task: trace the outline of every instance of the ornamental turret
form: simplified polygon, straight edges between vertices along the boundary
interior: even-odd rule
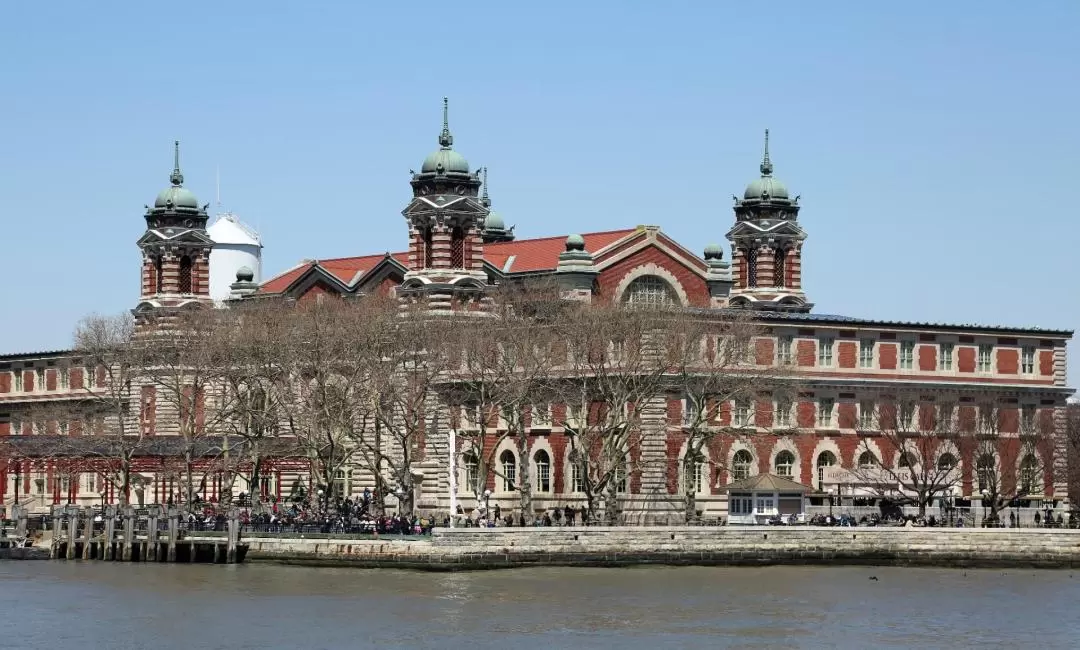
[[[170,185],[158,194],[152,207],[146,206],[145,218],[147,229],[137,243],[142,253],[141,291],[137,313],[164,307],[177,307],[193,302],[209,302],[209,258],[213,243],[206,231],[208,205],[200,205],[194,193],[183,186],[184,178],[180,168],[178,140],[174,145],[174,168],[169,178]]]
[[[513,227],[507,228],[501,215],[493,210],[489,194],[488,170],[485,166],[482,170],[483,174],[483,182],[481,198],[481,203],[487,211],[482,236],[484,243],[510,242],[514,240]]]
[[[420,172],[412,172],[413,198],[403,212],[409,227],[409,270],[401,288],[402,295],[424,294],[433,310],[451,310],[480,299],[486,285],[486,275],[483,268],[483,229],[488,210],[479,199],[481,183],[479,172],[471,173],[466,159],[452,148],[453,140],[448,121],[448,99],[443,99],[443,126],[438,138],[439,148],[424,159]]]
[[[774,176],[769,149],[769,133],[766,129],[764,153],[760,168],[760,176],[747,186],[742,199],[734,197],[736,223],[726,235],[732,247],[733,287],[730,294],[730,305],[758,309],[808,312],[811,308],[802,289],[801,268],[801,253],[806,234],[797,222],[799,210],[799,196],[791,198],[787,187]]]

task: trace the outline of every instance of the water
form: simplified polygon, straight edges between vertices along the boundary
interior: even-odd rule
[[[1080,571],[969,570],[838,567],[565,569],[551,568],[444,574],[348,569],[323,569],[261,565],[162,565],[0,561],[0,648],[61,650],[151,648],[161,650],[209,648],[240,649],[437,648],[504,649],[559,648],[869,648],[1010,648],[1037,643],[1041,649],[1080,647],[1080,623],[1074,604],[1080,596]]]

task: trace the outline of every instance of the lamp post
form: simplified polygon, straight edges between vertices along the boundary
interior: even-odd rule
[[[397,499],[397,506],[399,515],[402,514],[402,505],[405,495],[404,489],[399,486],[395,491],[395,495]]]
[[[490,521],[490,503],[491,489],[485,489],[484,494],[484,506],[485,520]]]
[[[829,515],[831,520],[833,513],[833,507],[834,495],[836,491],[836,486],[830,486],[828,491],[829,497]]]
[[[986,512],[987,506],[988,490],[984,488],[980,492],[981,498],[981,502],[983,513],[982,527],[986,527]]]
[[[21,464],[16,461],[13,472],[15,478],[14,501],[14,505],[19,505],[19,493],[21,481],[20,472],[21,474]]]

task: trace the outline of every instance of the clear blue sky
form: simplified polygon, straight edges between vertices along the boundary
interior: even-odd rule
[[[408,173],[436,146],[442,95],[449,95],[455,147],[475,166],[489,165],[494,204],[521,237],[654,224],[695,250],[722,238],[732,222],[731,197],[757,174],[763,128],[771,128],[776,175],[802,197],[806,243],[803,281],[819,312],[891,319],[1078,328],[1076,289],[1080,258],[1076,251],[1080,73],[1080,2],[769,3],[679,2],[359,2],[7,3],[0,25],[0,208],[5,276],[0,288],[0,352],[67,347],[74,322],[89,312],[117,313],[136,304],[143,207],[168,183],[172,139],[181,139],[185,183],[207,202],[214,202],[215,168],[220,165],[223,203],[262,231],[267,275],[303,259],[401,250],[407,237],[400,211],[409,199]]]

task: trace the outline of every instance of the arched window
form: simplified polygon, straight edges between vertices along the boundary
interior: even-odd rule
[[[453,228],[451,232],[451,255],[450,264],[452,268],[463,268],[465,261],[465,234],[462,228],[459,226]]]
[[[860,469],[869,469],[878,466],[878,460],[872,451],[865,451],[859,456],[858,465]]]
[[[774,287],[781,288],[785,287],[786,277],[786,271],[787,251],[782,248],[777,248],[774,253]]]
[[[735,481],[746,479],[750,476],[751,466],[753,462],[753,458],[749,451],[744,449],[736,452],[733,457],[732,466],[732,479]]]
[[[1021,460],[1020,469],[1019,493],[1025,495],[1036,491],[1038,483],[1038,459],[1032,454],[1028,454]]]
[[[980,492],[985,491],[993,491],[992,483],[994,478],[993,474],[996,464],[994,457],[989,454],[984,454],[979,457],[976,466],[978,488]]]
[[[670,305],[678,303],[676,295],[670,284],[660,277],[653,275],[644,275],[633,280],[626,289],[624,295],[624,302],[636,305],[646,305],[655,306]]]
[[[758,249],[754,248],[755,249],[749,249],[746,254],[746,287],[752,288],[757,287],[757,271]]]
[[[465,473],[465,482],[470,491],[479,491],[479,464],[477,456],[473,453],[469,453],[464,456],[463,462]]]
[[[179,293],[192,293],[192,269],[193,265],[191,257],[186,255],[180,258],[179,265],[179,272],[178,289]]]
[[[824,451],[818,455],[816,465],[817,469],[818,489],[822,489],[824,484],[824,478],[825,468],[836,465],[837,460],[835,455],[830,451]]]
[[[776,474],[789,479],[793,478],[793,469],[795,462],[795,458],[792,452],[787,450],[783,450],[776,455],[775,463]]]
[[[953,454],[946,452],[939,457],[938,464],[938,469],[946,471],[954,469],[957,464],[956,458]]]
[[[551,485],[550,480],[550,459],[548,453],[544,450],[538,450],[534,456],[536,471],[536,488],[537,492],[550,492]]]
[[[432,227],[428,226],[423,229],[422,235],[423,241],[423,268],[431,268],[433,265],[433,232]]]
[[[897,467],[903,469],[910,469],[912,466],[914,460],[912,456],[908,451],[904,451],[899,455],[898,460]]]
[[[503,487],[504,491],[514,491],[516,488],[516,458],[513,452],[509,450],[505,450],[500,456],[500,461],[502,466],[503,482]]]

